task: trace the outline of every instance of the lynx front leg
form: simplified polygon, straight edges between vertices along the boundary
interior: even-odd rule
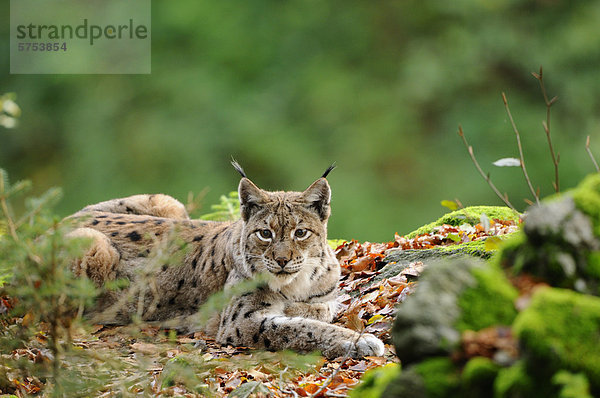
[[[115,275],[115,269],[120,260],[120,256],[117,250],[111,243],[107,236],[96,230],[89,228],[78,228],[66,235],[70,238],[87,238],[92,240],[92,244],[82,257],[74,261],[72,268],[75,275],[80,276],[85,275],[94,282],[96,286],[100,287],[105,281],[114,279]]]
[[[336,301],[332,300],[333,301],[318,303],[314,303],[296,302],[286,303],[284,310],[284,314],[289,317],[297,317],[308,318],[325,322],[331,322],[337,313],[338,305]]]
[[[331,358],[343,356],[347,354],[353,357],[376,356],[383,355],[385,345],[376,337],[369,334],[360,335],[351,330],[317,320],[298,317],[290,317],[282,315],[263,315],[256,313],[247,317],[243,313],[237,323],[224,322],[217,336],[217,341],[223,344],[243,345],[272,350],[290,349],[301,352],[321,351],[326,357]]]

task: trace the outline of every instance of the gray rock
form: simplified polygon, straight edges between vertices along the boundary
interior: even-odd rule
[[[383,261],[386,265],[381,269],[379,274],[373,279],[373,283],[383,279],[392,277],[400,274],[415,262],[422,262],[425,269],[429,264],[442,260],[446,260],[466,258],[481,258],[486,259],[490,257],[492,252],[481,250],[482,251],[467,250],[460,245],[456,245],[456,249],[451,250],[429,249],[412,250],[392,249],[388,251],[386,256]]]
[[[587,216],[576,208],[574,201],[571,197],[567,196],[559,200],[546,202],[538,206],[534,206],[527,212],[524,230],[529,239],[535,242],[546,241],[550,240],[555,241],[562,242],[574,249],[583,250],[598,250],[600,245],[593,232],[593,225]]]
[[[459,342],[460,334],[454,326],[460,315],[460,311],[457,300],[463,289],[476,283],[471,273],[472,268],[482,267],[483,263],[473,259],[463,258],[453,261],[435,262],[429,265],[415,292],[400,306],[394,324],[392,336],[396,351],[403,364],[407,365],[428,357],[449,354]]]
[[[590,273],[588,261],[590,252],[600,250],[600,242],[594,233],[593,225],[589,217],[577,208],[572,197],[567,194],[558,199],[546,201],[539,205],[533,207],[527,212],[523,230],[527,239],[525,243],[518,247],[510,250],[503,255],[507,264],[515,264],[518,270],[528,272],[547,280],[551,285],[570,288],[583,292],[592,293],[597,291],[598,283],[597,276]]]

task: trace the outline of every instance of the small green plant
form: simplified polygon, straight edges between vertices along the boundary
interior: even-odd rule
[[[95,289],[88,279],[74,277],[70,270],[69,264],[75,256],[80,255],[87,242],[80,240],[70,240],[66,236],[68,226],[51,215],[48,210],[60,197],[60,190],[53,188],[40,197],[26,200],[26,212],[18,218],[13,212],[10,201],[23,194],[31,185],[25,181],[10,185],[6,171],[0,169],[0,219],[6,232],[0,237],[0,279],[3,284],[0,295],[15,298],[11,310],[3,315],[2,320],[11,326],[2,329],[0,335],[0,348],[3,352],[22,348],[35,337],[45,341],[43,349],[39,349],[40,360],[31,364],[19,359],[7,358],[4,354],[0,358],[0,365],[7,370],[5,380],[0,379],[0,389],[5,390],[11,387],[5,385],[9,378],[14,386],[21,386],[28,393],[27,385],[33,382],[22,375],[25,370],[35,380],[50,380],[52,396],[67,396],[74,381],[80,376],[61,366],[63,358],[71,355],[71,328],[81,317],[84,306],[90,304],[95,295]],[[20,323],[11,324],[10,319],[16,316],[23,317]]]
[[[204,220],[217,221],[234,221],[240,219],[240,206],[238,197],[238,193],[236,191],[232,191],[227,195],[221,195],[218,203],[214,205],[211,205],[212,212],[207,214],[202,215],[200,218]]]

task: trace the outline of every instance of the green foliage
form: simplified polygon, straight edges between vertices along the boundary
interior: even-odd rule
[[[202,215],[200,218],[204,220],[219,221],[234,221],[240,218],[240,205],[238,197],[238,193],[236,191],[232,191],[227,195],[221,195],[219,199],[219,203],[211,205],[212,212],[207,214]]]
[[[38,198],[30,198],[25,201],[25,213],[20,217],[15,217],[11,207],[11,200],[20,195],[30,186],[26,183],[10,184],[6,172],[0,168],[0,218],[7,231],[0,239],[0,278],[5,282],[0,295],[18,298],[13,309],[1,317],[23,316],[22,322],[0,330],[0,348],[3,352],[25,346],[40,330],[40,323],[47,325],[47,342],[50,360],[28,365],[21,361],[2,355],[0,359],[0,366],[6,368],[13,378],[18,378],[14,371],[26,365],[31,375],[51,379],[50,395],[55,396],[82,396],[94,389],[93,385],[79,381],[85,379],[86,370],[61,365],[66,358],[76,358],[80,356],[69,344],[72,323],[79,323],[83,308],[90,304],[95,295],[95,289],[88,279],[74,277],[70,270],[71,261],[83,251],[88,242],[67,238],[68,225],[49,215],[49,208],[60,196],[60,190],[50,190]],[[95,387],[100,387],[103,383],[99,382]],[[8,388],[4,384],[1,389]]]

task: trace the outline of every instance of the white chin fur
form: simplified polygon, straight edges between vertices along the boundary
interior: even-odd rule
[[[275,291],[279,291],[285,286],[291,283],[297,277],[299,273],[298,272],[293,274],[282,274],[278,275],[270,274],[268,279],[268,284],[269,288]]]

